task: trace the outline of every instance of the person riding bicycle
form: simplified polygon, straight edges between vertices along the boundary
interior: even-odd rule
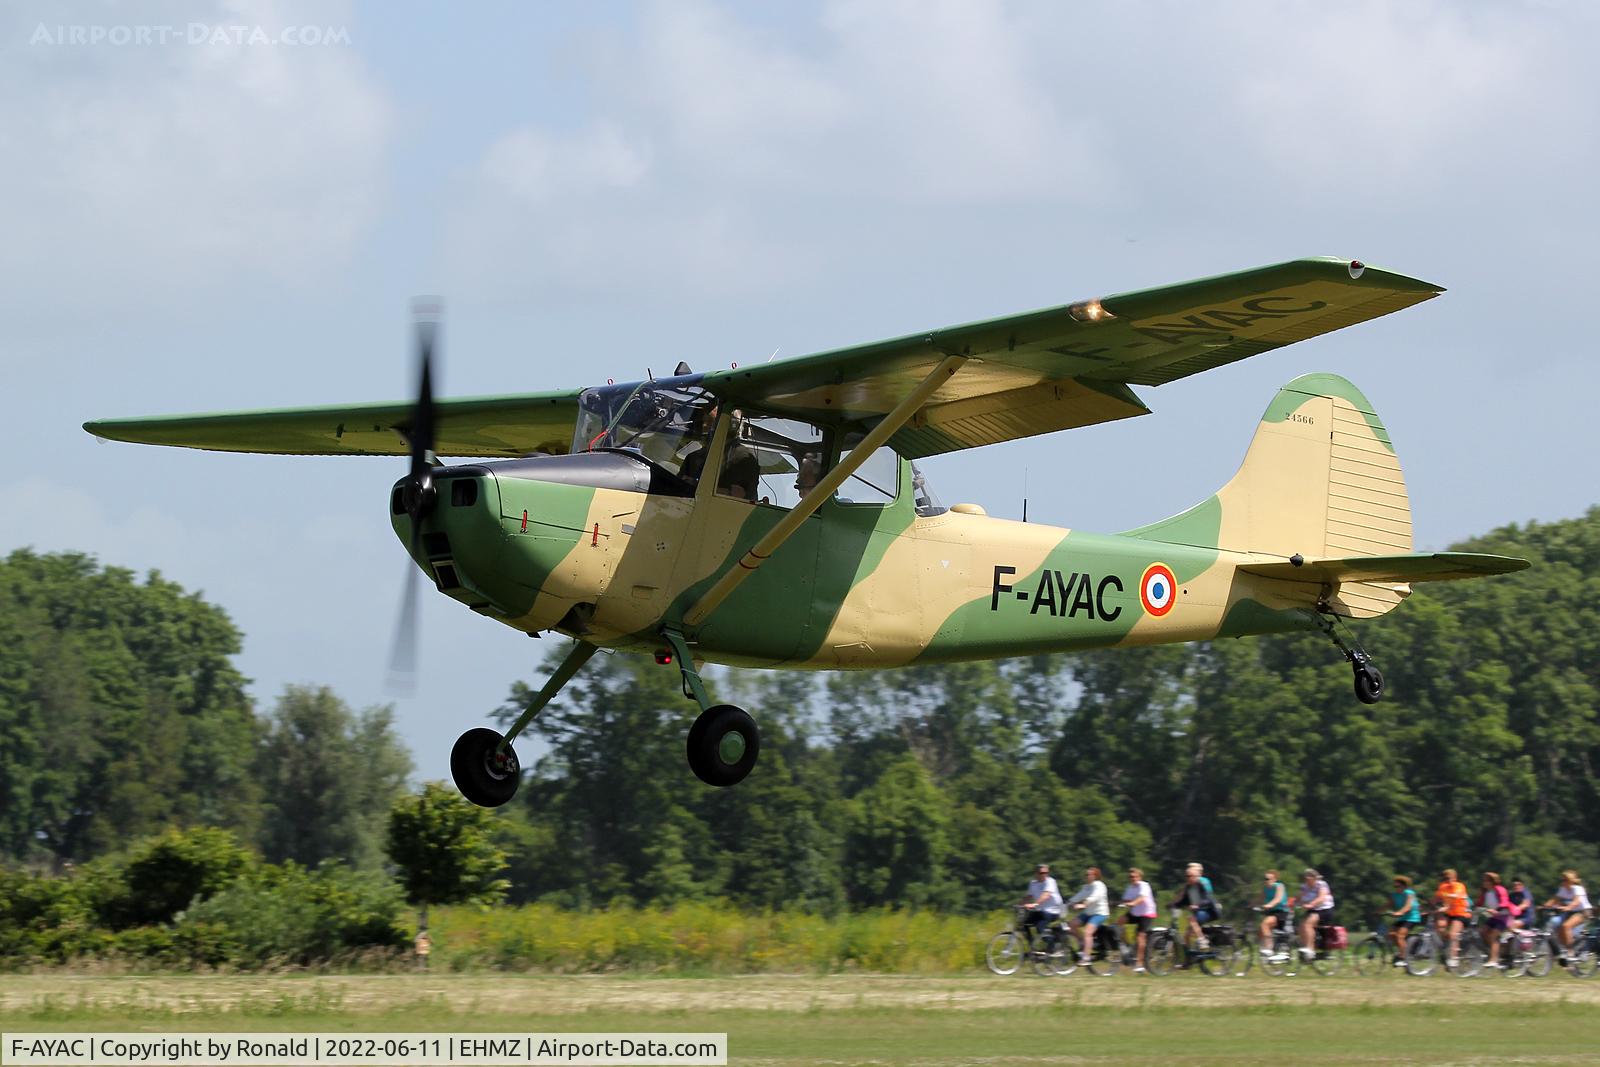
[[[1532,895],[1522,878],[1513,878],[1508,893],[1508,901],[1510,912],[1508,919],[1508,929],[1514,932],[1533,923],[1534,917]]]
[[[1406,966],[1406,941],[1412,928],[1421,924],[1422,919],[1419,899],[1408,876],[1400,875],[1394,878],[1390,901],[1391,910],[1386,913],[1391,920],[1390,938],[1394,945],[1396,954],[1394,965],[1400,967]]]
[[[1118,907],[1128,909],[1129,920],[1137,926],[1134,973],[1143,973],[1145,969],[1145,954],[1148,935],[1157,913],[1157,906],[1153,891],[1144,878],[1142,870],[1138,868],[1130,868],[1128,872],[1129,884],[1125,887]]]
[[[1055,879],[1051,876],[1048,864],[1042,863],[1037,866],[1034,879],[1029,884],[1023,904],[1030,912],[1024,925],[1031,946],[1036,928],[1041,941],[1047,943],[1050,926],[1061,917],[1062,899]]]
[[[1566,963],[1572,947],[1573,936],[1589,915],[1591,906],[1587,893],[1576,871],[1569,869],[1562,872],[1562,882],[1555,895],[1545,902],[1544,908],[1555,908],[1556,913],[1549,922],[1549,929],[1553,937],[1558,943],[1561,962]]]
[[[1482,874],[1478,905],[1487,915],[1485,939],[1488,946],[1488,966],[1500,970],[1500,945],[1509,938],[1509,920],[1511,913],[1509,895],[1498,873],[1490,871]]]
[[[1446,965],[1447,969],[1454,969],[1458,965],[1460,933],[1471,917],[1470,898],[1465,886],[1458,879],[1456,869],[1445,869],[1433,899],[1437,917],[1436,923],[1440,936],[1448,941],[1449,949]]]
[[[1335,902],[1329,885],[1315,869],[1308,868],[1303,871],[1301,889],[1295,906],[1306,911],[1300,925],[1301,953],[1308,960],[1316,955],[1315,941],[1318,927],[1332,926]]]
[[[1091,866],[1085,870],[1085,884],[1065,903],[1078,914],[1072,916],[1072,925],[1080,940],[1081,950],[1081,963],[1087,965],[1091,962],[1095,938],[1101,925],[1107,921],[1110,912],[1107,889],[1102,879],[1099,867]]]
[[[1191,863],[1185,869],[1185,883],[1170,906],[1175,909],[1188,909],[1187,927],[1199,951],[1208,951],[1210,946],[1202,926],[1216,921],[1220,913],[1220,908],[1211,890],[1209,882],[1203,875],[1203,869],[1199,863]]]
[[[1264,873],[1263,899],[1259,910],[1261,914],[1259,933],[1259,942],[1264,953],[1270,951],[1273,941],[1273,929],[1289,929],[1291,920],[1287,888],[1279,879],[1279,872],[1273,868]]]

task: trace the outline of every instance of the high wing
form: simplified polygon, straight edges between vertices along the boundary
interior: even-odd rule
[[[1438,295],[1443,287],[1347,260],[1315,257],[1158,288],[1121,294],[774,363],[707,374],[705,384],[730,400],[819,421],[871,421],[888,411],[947,354],[973,357],[889,443],[899,454],[915,458],[1149,413],[1130,385],[1159,385],[1304,339],[1387,314]]]
[[[827,424],[871,427],[908,395],[949,355],[971,357],[888,442],[900,454],[916,458],[1149,413],[1130,386],[1161,384],[1410,306],[1443,292],[1441,287],[1346,259],[1305,259],[1164,287],[1110,296],[767,364],[693,376],[728,402]],[[106,439],[237,452],[396,455],[408,452],[404,436],[412,405],[399,402],[96,421],[83,428]],[[448,456],[509,456],[569,450],[578,413],[579,390],[436,401],[438,429],[435,451]]]
[[[393,402],[95,421],[83,424],[86,431],[106,439],[222,451],[309,455],[405,455],[410,450],[405,436],[413,411],[412,402]],[[436,401],[435,451],[440,455],[479,457],[523,456],[536,451],[564,453],[569,450],[578,409],[579,390]]]

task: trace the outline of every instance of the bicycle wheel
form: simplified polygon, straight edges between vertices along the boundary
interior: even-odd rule
[[[1308,962],[1310,969],[1323,976],[1330,977],[1338,973],[1343,964],[1344,950],[1339,949],[1323,950],[1319,949]]]
[[[1164,976],[1171,973],[1175,965],[1176,949],[1176,939],[1167,931],[1156,931],[1151,933],[1147,944],[1145,965],[1148,972],[1156,976]]]
[[[1257,952],[1253,941],[1241,940],[1237,946],[1233,962],[1233,972],[1235,976],[1243,977],[1247,975],[1255,963]]]
[[[1227,977],[1233,975],[1236,949],[1231,931],[1214,931],[1209,934],[1209,947],[1205,952],[1198,954],[1197,963],[1201,972],[1209,976],[1218,977]]]
[[[1457,964],[1455,971],[1456,977],[1467,978],[1476,977],[1482,971],[1487,959],[1487,948],[1481,936],[1474,930],[1462,934],[1459,939]]]
[[[1597,954],[1594,945],[1586,941],[1579,944],[1570,957],[1568,963],[1568,970],[1574,977],[1585,978],[1593,976],[1600,967],[1600,958]]]
[[[1369,977],[1385,974],[1392,970],[1393,953],[1385,939],[1375,936],[1358,946],[1352,953],[1353,968],[1357,974]]]
[[[1123,963],[1124,948],[1119,935],[1108,935],[1104,937],[1097,937],[1091,956],[1091,961],[1088,966],[1089,973],[1099,976],[1109,976],[1117,974]]]
[[[997,975],[1008,975],[1016,973],[1022,961],[1024,950],[1022,937],[1016,931],[1007,931],[992,937],[986,949],[985,958],[988,968]]]
[[[1271,940],[1260,949],[1259,961],[1263,970],[1272,977],[1282,977],[1293,972],[1295,965],[1296,948],[1292,941],[1284,932],[1274,931]]]
[[[1425,977],[1434,973],[1438,966],[1438,959],[1436,953],[1436,943],[1433,937],[1423,934],[1409,936],[1405,942],[1406,956],[1406,969],[1409,974],[1419,977]]]
[[[1047,938],[1041,946],[1040,950],[1034,953],[1032,962],[1035,973],[1043,977],[1062,976],[1069,975],[1077,968],[1077,956],[1075,950],[1075,942],[1067,935]]]
[[[1524,952],[1525,957],[1524,970],[1528,976],[1541,978],[1547,976],[1553,968],[1555,959],[1554,952],[1547,936],[1536,936]]]

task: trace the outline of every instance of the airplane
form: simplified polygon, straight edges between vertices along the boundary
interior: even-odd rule
[[[469,728],[452,747],[451,772],[464,797],[484,807],[509,802],[521,778],[513,741],[599,649],[644,653],[680,670],[684,695],[699,706],[685,746],[691,772],[711,786],[732,786],[748,776],[760,753],[759,729],[747,710],[713,702],[699,668],[706,663],[755,668],[862,669],[1321,629],[1351,665],[1357,699],[1375,704],[1385,684],[1369,653],[1338,627],[1389,612],[1420,582],[1503,574],[1528,567],[1527,560],[1475,553],[1414,553],[1406,484],[1388,432],[1364,394],[1336,374],[1308,374],[1285,384],[1268,405],[1237,475],[1208,499],[1169,518],[1112,536],[993,517],[976,504],[939,505],[916,462],[934,455],[1149,414],[1133,386],[1154,387],[1433,299],[1443,288],[1350,259],[1309,258],[774,362],[695,374],[686,363],[666,377],[562,391],[452,399],[433,398],[435,318],[417,323],[419,385],[416,400],[87,422],[97,438],[235,452],[409,456],[410,468],[389,494],[390,523],[420,573],[469,610],[536,637],[550,630],[572,639],[571,649],[507,732]]]

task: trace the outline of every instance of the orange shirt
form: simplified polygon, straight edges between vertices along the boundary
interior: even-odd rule
[[[1471,914],[1468,894],[1465,885],[1458,881],[1445,881],[1440,883],[1435,896],[1444,907],[1446,916],[1454,918],[1468,918]]]

